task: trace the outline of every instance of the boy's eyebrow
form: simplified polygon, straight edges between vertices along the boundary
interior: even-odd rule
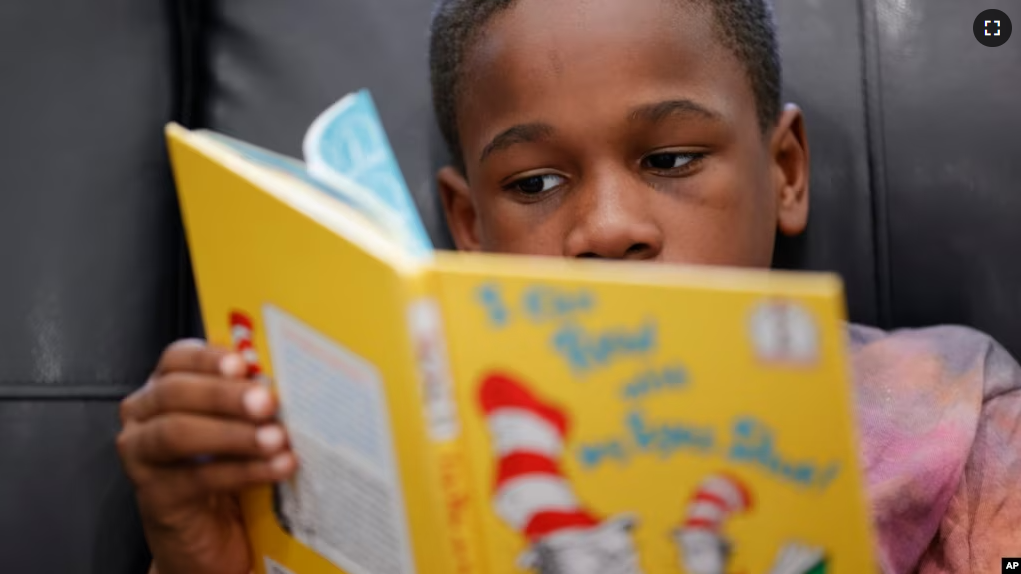
[[[515,125],[503,131],[496,136],[485,146],[480,155],[480,163],[484,161],[489,155],[497,151],[505,149],[515,144],[536,142],[550,137],[555,130],[551,125],[540,122]]]
[[[629,116],[631,120],[640,120],[653,123],[661,120],[670,115],[694,115],[709,119],[719,119],[722,115],[691,100],[683,99],[677,99],[645,104],[634,108]]]

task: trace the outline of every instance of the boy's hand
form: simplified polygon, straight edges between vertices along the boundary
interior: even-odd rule
[[[246,367],[242,357],[224,350],[205,346],[201,341],[178,341],[167,348],[146,385],[123,401],[120,410],[123,428],[116,442],[125,470],[135,486],[145,532],[159,574],[248,574],[251,568],[249,548],[240,513],[237,495],[242,488],[288,479],[296,470],[296,459],[289,450],[284,429],[273,421],[277,406],[273,396],[259,384],[245,378]]]

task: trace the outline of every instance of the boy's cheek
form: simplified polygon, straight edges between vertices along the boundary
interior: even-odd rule
[[[485,252],[548,256],[564,256],[563,242],[556,232],[548,229],[541,229],[534,231],[515,229],[508,229],[506,225],[494,224],[495,228],[483,229],[481,235],[481,249]]]
[[[563,220],[555,210],[548,207],[517,204],[505,198],[489,196],[477,199],[477,231],[481,251],[486,252],[532,255],[564,256],[564,247],[565,227]]]
[[[660,260],[668,263],[744,267],[768,267],[771,261],[775,227],[750,209],[722,211],[695,210],[686,217],[664,225],[664,243]]]

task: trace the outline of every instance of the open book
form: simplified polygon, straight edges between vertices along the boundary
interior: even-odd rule
[[[306,137],[304,163],[216,134],[168,126],[167,135],[209,340],[241,350],[253,373],[274,386],[301,467],[295,481],[247,493],[243,506],[258,571],[273,574],[734,574],[859,574],[875,571],[870,525],[858,459],[845,335],[842,285],[835,276],[433,251],[367,92],[340,100],[317,120]]]

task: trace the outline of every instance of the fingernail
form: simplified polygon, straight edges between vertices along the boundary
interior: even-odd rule
[[[282,453],[272,458],[269,464],[272,471],[276,474],[281,475],[289,472],[292,467],[293,459],[291,453]]]
[[[221,374],[225,376],[234,376],[244,374],[246,366],[243,358],[236,354],[231,353],[221,358],[219,366]]]
[[[259,387],[254,387],[246,391],[243,397],[244,408],[250,416],[257,417],[268,415],[269,413],[271,397],[266,389]]]
[[[256,433],[256,440],[258,444],[264,451],[273,452],[282,446],[284,442],[284,434],[281,428],[275,425],[259,428]]]

